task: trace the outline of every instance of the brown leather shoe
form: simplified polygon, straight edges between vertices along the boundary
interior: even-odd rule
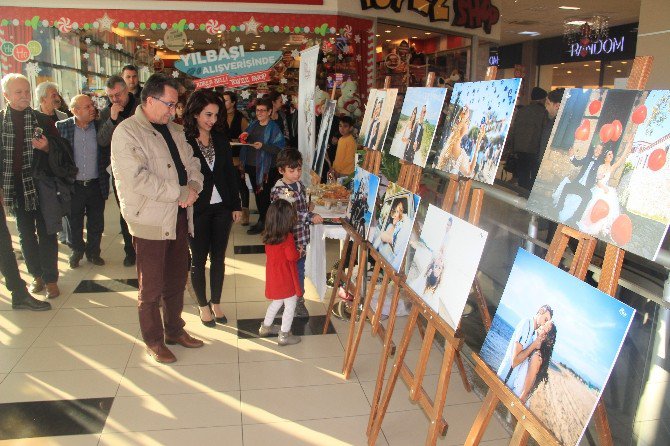
[[[39,293],[44,290],[45,286],[45,284],[41,277],[35,277],[29,288],[30,293],[36,294]]]
[[[48,299],[52,299],[57,297],[60,296],[60,291],[56,282],[52,282],[54,283],[47,283],[46,286],[47,291],[46,296]]]
[[[150,356],[156,361],[164,364],[173,363],[177,361],[177,359],[173,353],[163,344],[157,344],[159,345],[151,346],[147,345],[147,354]]]
[[[171,345],[179,344],[180,345],[187,348],[198,348],[204,345],[203,341],[195,338],[190,335],[184,331],[178,338],[171,338],[166,335],[165,340],[166,344]]]

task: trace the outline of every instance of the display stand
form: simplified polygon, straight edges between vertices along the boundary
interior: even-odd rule
[[[525,445],[531,435],[540,445],[559,445],[558,441],[546,428],[500,380],[495,373],[481,359],[477,354],[473,354],[476,372],[486,383],[489,387],[488,393],[466,440],[465,445],[478,445],[498,403],[502,402],[518,421],[510,445]],[[597,243],[593,237],[563,225],[559,225],[548,251],[545,260],[557,267],[562,259],[570,239],[575,239],[579,242],[569,269],[569,273],[581,280],[585,279]],[[599,290],[613,297],[617,290],[624,254],[624,250],[607,243],[598,286]],[[628,89],[643,89],[649,77],[653,60],[651,56],[635,57],[635,59],[627,85]],[[593,413],[600,446],[612,446],[613,442],[605,408],[601,399]]]
[[[351,282],[354,269],[356,256],[352,253],[358,253],[359,261],[359,270],[361,269],[360,265],[365,265],[367,262],[367,245],[365,239],[347,222],[343,220],[341,225],[346,232],[346,236],[342,245],[342,249],[337,272],[333,280],[333,290],[329,301],[324,328],[323,334],[326,334],[330,321],[338,294],[339,284],[344,282],[344,292],[355,296],[360,295],[360,291],[363,284],[362,280],[365,270],[363,270],[363,274],[358,274],[355,286]],[[380,150],[372,150],[365,148],[365,156],[361,166],[365,170],[378,176],[380,170],[382,154]],[[391,81],[391,76],[386,76],[384,84],[384,89],[388,89]],[[354,314],[358,306],[352,306]],[[346,269],[345,264],[348,257],[349,259]]]
[[[351,317],[345,352],[343,366],[343,375],[347,380],[351,372],[366,322],[369,318],[371,325],[371,331],[373,335],[379,334],[384,340],[384,350],[388,354],[381,359],[385,366],[388,356],[395,354],[395,346],[391,339],[395,322],[400,290],[399,284],[404,275],[397,273],[391,265],[367,242],[367,249],[375,264],[363,301],[363,307],[357,327],[355,318]],[[413,193],[417,193],[424,168],[402,160],[397,184]],[[386,292],[391,281],[395,284],[394,291],[391,302],[389,317],[385,328],[381,323],[381,315],[386,296]],[[371,305],[374,293],[378,285],[378,280],[382,271],[383,271],[376,307],[373,312]],[[359,292],[354,295],[353,308],[358,308],[364,294]],[[363,264],[359,263],[358,280],[362,281],[366,274],[366,270]],[[435,81],[435,73],[430,72],[426,81],[426,86],[431,87]]]
[[[385,358],[389,355],[389,343],[385,341],[385,347],[379,367],[375,389],[371,404],[371,412],[368,424],[368,444],[375,445],[398,378],[402,377],[410,389],[410,399],[419,403],[431,422],[425,444],[434,445],[439,435],[444,435],[448,426],[442,415],[454,360],[459,369],[465,388],[471,391],[459,352],[463,342],[462,337],[456,332],[407,285],[403,278],[400,284],[412,301],[412,308],[386,388],[382,396],[386,366]],[[475,226],[479,221],[483,196],[483,189],[475,189],[470,196],[472,181],[468,179],[461,180],[455,175],[450,175],[450,182],[442,204],[442,209],[451,212],[458,192],[459,199],[456,214],[459,218],[463,218],[469,205],[469,222]],[[432,399],[423,388],[423,380],[436,332],[445,339],[444,350],[436,394]],[[404,361],[413,334],[416,328],[422,336],[423,340],[416,367],[413,373]],[[422,329],[419,319],[420,314],[425,318],[425,329]]]

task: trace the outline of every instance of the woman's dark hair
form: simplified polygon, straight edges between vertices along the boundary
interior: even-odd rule
[[[268,111],[272,112],[273,108],[272,102],[268,99],[266,98],[262,98],[257,100],[254,106],[254,108],[260,105],[260,106],[264,106],[266,107]]]
[[[266,216],[265,223],[265,228],[262,237],[263,243],[271,245],[278,244],[284,241],[293,228],[297,219],[297,214],[295,209],[291,203],[282,199],[278,199],[269,206]]]
[[[302,165],[302,156],[298,149],[288,148],[279,152],[276,159],[276,167],[279,169],[290,168],[294,169]]]
[[[226,111],[222,100],[220,96],[214,92],[210,90],[201,89],[194,92],[189,97],[184,111],[183,120],[184,131],[187,139],[199,137],[199,130],[196,118],[208,104],[214,104],[218,106],[219,110],[217,116],[217,121],[214,127],[215,130],[221,130],[226,120]]]
[[[548,381],[548,370],[556,341],[557,331],[556,327],[553,323],[551,328],[547,333],[546,337],[540,346],[539,351],[542,361],[537,375],[529,394],[532,394],[542,381]]]
[[[264,97],[270,100],[270,101],[274,103],[276,100],[282,97],[282,94],[276,91],[272,91],[267,95]]]
[[[233,104],[236,104],[238,101],[237,95],[232,91],[224,91],[222,94],[222,96],[229,96],[230,100]]]
[[[155,73],[149,77],[143,87],[141,94],[141,103],[146,104],[148,97],[162,96],[165,91],[165,87],[167,86],[179,91],[180,84],[176,79],[165,75],[161,73]]]

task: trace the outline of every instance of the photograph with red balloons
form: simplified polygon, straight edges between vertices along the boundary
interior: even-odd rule
[[[670,147],[670,90],[639,91],[635,90],[569,89],[565,93],[528,202],[527,209],[554,221],[565,224],[625,250],[652,260],[656,258],[670,222],[670,166],[667,160]]]

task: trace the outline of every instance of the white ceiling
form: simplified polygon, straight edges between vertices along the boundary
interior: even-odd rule
[[[563,24],[566,19],[573,20],[583,20],[599,14],[608,17],[611,26],[638,22],[641,0],[499,0],[495,3],[501,9],[501,44],[510,44],[530,40],[563,35]],[[533,31],[541,34],[534,37],[517,34],[523,31]],[[559,6],[572,6],[582,8],[578,10],[567,10],[559,9]]]

